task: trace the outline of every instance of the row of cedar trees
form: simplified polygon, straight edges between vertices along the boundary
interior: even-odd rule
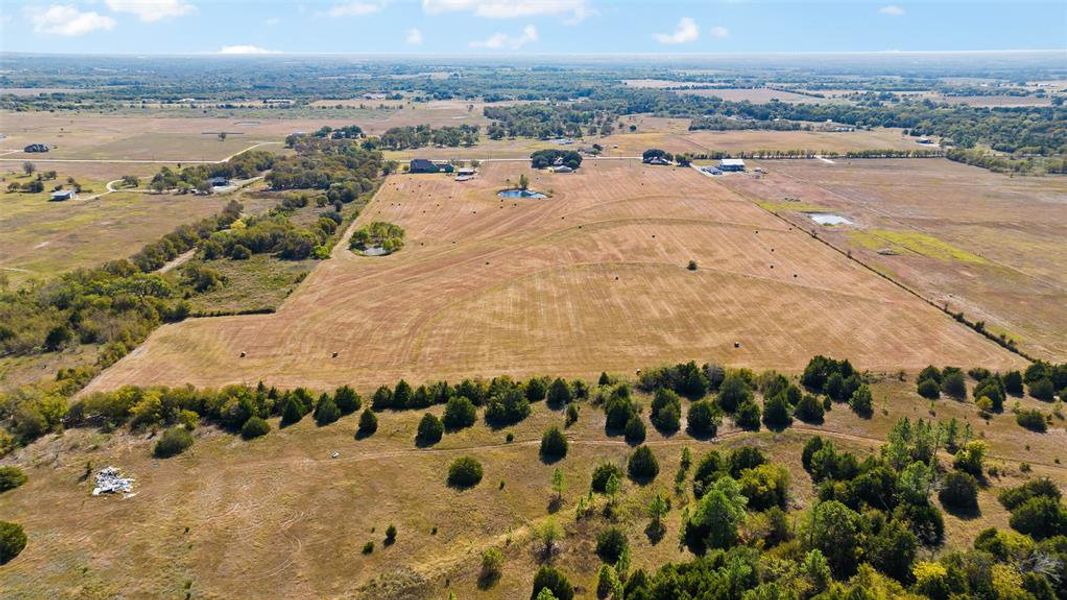
[[[689,475],[691,459],[685,458],[677,483],[691,481],[696,504],[684,515],[680,539],[695,557],[690,561],[662,567],[656,573],[632,572],[617,547],[601,570],[601,580],[620,587],[627,597],[669,598],[684,596],[714,580],[730,589],[759,591],[759,597],[864,597],[862,590],[879,590],[883,597],[947,598],[954,593],[970,597],[1052,598],[1063,593],[1061,573],[1067,557],[1067,512],[1054,485],[1040,479],[1001,494],[1014,531],[984,530],[970,550],[948,553],[936,562],[918,558],[944,542],[944,524],[939,507],[965,515],[977,512],[977,491],[986,483],[985,444],[959,432],[957,424],[905,420],[896,423],[880,453],[861,459],[816,436],[806,444],[801,460],[816,487],[817,501],[806,512],[789,517],[789,472],[752,447],[707,452]],[[419,443],[435,443],[443,430],[473,425],[480,406],[489,425],[499,428],[520,421],[530,413],[530,403],[545,400],[554,410],[586,402],[606,411],[608,434],[618,434],[640,411],[630,385],[603,373],[595,387],[578,380],[535,378],[520,383],[508,377],[485,380],[468,379],[455,386],[441,382],[414,387],[403,381],[376,389],[359,423],[363,435],[373,434],[379,411],[423,408],[446,403],[444,423],[424,417],[419,426]],[[284,427],[310,414],[322,426],[365,407],[363,398],[349,386],[317,397],[304,388],[284,392],[261,385],[254,388],[233,386],[216,391],[130,388],[87,397],[72,407],[70,422],[122,424],[137,428],[168,422],[169,415],[205,417],[235,432],[276,414]],[[713,424],[724,413],[738,421],[757,390],[763,395],[764,425],[776,428],[774,397],[789,406],[791,397],[839,399],[865,388],[862,376],[847,362],[816,356],[796,385],[781,375],[686,363],[644,371],[632,386],[652,394],[651,421],[659,429],[676,429],[683,396],[688,398],[691,429],[695,407],[707,406]],[[533,596],[569,598],[574,593],[564,572],[546,565],[536,575]],[[634,485],[646,485],[660,474],[652,448],[639,444],[625,467]],[[614,500],[623,470],[602,464],[594,475],[594,490]],[[566,455],[566,443],[547,433],[543,459],[560,460]],[[589,504],[577,513],[579,518],[597,519]],[[940,448],[954,455],[947,466],[938,460]],[[1010,589],[1023,595],[1002,596]]]

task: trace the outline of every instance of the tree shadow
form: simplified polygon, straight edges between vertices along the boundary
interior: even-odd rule
[[[717,430],[710,432],[697,432],[687,427],[686,433],[695,440],[700,441],[710,441],[715,439],[717,435]]]
[[[666,532],[666,528],[662,523],[657,523],[653,521],[649,523],[645,530],[645,534],[651,545],[655,546],[657,544],[664,538]]]
[[[500,573],[496,572],[489,572],[483,571],[479,576],[477,582],[477,587],[483,591],[488,590],[495,586],[499,581],[501,577]]]
[[[541,452],[540,457],[541,462],[545,465],[551,465],[556,463],[560,461],[565,457],[564,455],[552,454]]]
[[[943,502],[939,502],[944,510],[951,515],[962,520],[969,521],[982,517],[981,507],[976,504],[971,507],[959,507],[949,505]]]
[[[558,495],[552,497],[547,506],[548,514],[554,514],[558,512],[562,507],[564,503],[563,499]]]
[[[355,434],[355,440],[362,440],[370,437],[376,432],[376,428],[374,429],[370,429],[358,428]]]

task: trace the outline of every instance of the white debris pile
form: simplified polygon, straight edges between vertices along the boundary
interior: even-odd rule
[[[132,494],[134,479],[121,476],[121,472],[115,467],[108,466],[102,469],[97,473],[95,481],[95,486],[92,492],[92,496],[117,493]]]

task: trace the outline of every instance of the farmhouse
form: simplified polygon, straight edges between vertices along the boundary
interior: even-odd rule
[[[208,182],[213,188],[227,187],[231,185],[231,181],[225,177],[214,177],[208,180]]]
[[[573,173],[574,169],[568,166],[564,165],[559,165],[551,168],[551,171],[555,173]]]
[[[668,160],[664,157],[660,156],[656,156],[651,158],[645,162],[650,165],[654,165],[665,166],[671,165],[671,161]]]
[[[37,143],[28,145],[24,148],[24,152],[29,153],[43,153],[49,151],[49,147],[44,144]]]
[[[740,172],[745,171],[745,162],[741,159],[737,159],[723,158],[719,164],[719,169],[724,172]]]
[[[74,190],[57,190],[51,194],[50,199],[53,201],[64,201],[73,199],[77,196]]]
[[[439,171],[438,166],[428,159],[421,159],[417,158],[411,160],[409,166],[409,173],[436,173]]]

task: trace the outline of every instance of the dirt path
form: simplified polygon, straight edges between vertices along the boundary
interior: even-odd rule
[[[156,272],[161,274],[168,272],[190,260],[196,254],[196,249],[195,247],[176,257],[159,268]]]

